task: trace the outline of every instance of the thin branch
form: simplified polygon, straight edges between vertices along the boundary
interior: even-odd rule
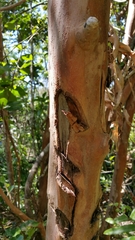
[[[17,164],[18,163],[17,165],[18,169],[18,180],[17,178],[18,182],[18,187],[17,191],[18,189],[18,195],[17,193],[18,197],[17,195],[18,200],[17,198],[18,202],[18,207],[20,204],[20,170],[21,160],[15,145],[14,142],[12,135],[11,135],[9,127],[6,119],[3,114],[3,111],[2,114],[2,118],[3,118],[6,129],[7,132],[12,145],[17,159],[18,160]]]
[[[26,221],[31,220],[28,216],[15,206],[14,205],[10,200],[5,194],[1,188],[0,189],[0,195],[5,202],[9,207],[13,213],[21,219],[21,221]],[[45,229],[42,222],[39,222],[38,227],[39,230],[41,234],[43,240],[45,240]]]
[[[37,158],[30,171],[29,170],[29,174],[25,185],[25,206],[27,214],[31,217],[33,217],[33,214],[31,210],[31,199],[32,191],[31,191],[33,180],[35,176],[36,172],[37,172],[42,160],[48,158],[49,154],[49,143],[40,154]]]
[[[20,14],[26,13],[26,12],[30,11],[30,10],[35,8],[41,5],[43,5],[47,4],[47,1],[45,2],[46,1],[39,3],[33,6],[32,7],[32,8],[27,9],[21,12]]]
[[[6,11],[11,10],[17,7],[18,6],[19,6],[27,1],[25,0],[20,0],[19,2],[11,5],[2,7],[0,9],[0,13],[2,11]]]
[[[121,101],[122,105],[124,105],[125,104],[127,100],[130,95],[131,91],[133,94],[133,91],[132,90],[135,83],[135,74],[133,74],[133,75],[129,77],[127,82],[125,86],[124,87],[122,94]]]
[[[14,205],[10,200],[5,194],[1,188],[0,189],[0,195],[7,205],[10,207],[11,211],[23,221],[24,221],[30,220],[30,218],[26,215],[19,209],[15,206]]]

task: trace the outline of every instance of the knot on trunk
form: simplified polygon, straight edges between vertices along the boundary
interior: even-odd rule
[[[87,50],[93,50],[96,46],[99,40],[99,22],[97,18],[95,17],[89,17],[84,24],[84,25],[81,26],[78,30],[76,34],[76,38],[78,43],[82,49]]]

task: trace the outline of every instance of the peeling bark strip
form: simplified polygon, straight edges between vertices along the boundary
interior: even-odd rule
[[[103,119],[105,115],[104,108],[104,89],[107,72],[107,44],[109,16],[109,1],[103,0],[81,0],[77,2],[74,0],[67,1],[59,0],[49,0],[48,4],[49,8],[49,56],[50,68],[49,72],[50,86],[50,152],[48,174],[48,212],[46,240],[68,240],[83,240],[98,239],[98,234],[99,223],[97,209],[101,194],[99,179],[103,161],[108,149],[108,135],[102,130],[106,128]]]

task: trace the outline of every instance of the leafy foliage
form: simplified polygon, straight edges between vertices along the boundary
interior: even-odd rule
[[[114,227],[111,228],[106,230],[104,233],[106,235],[111,235],[115,236],[115,234],[118,240],[120,236],[125,237],[121,239],[126,240],[131,239],[129,240],[135,239],[131,236],[135,235],[135,208],[131,213],[129,218],[124,214],[121,215],[113,219],[111,218],[107,218],[106,220],[108,223],[113,225]]]
[[[0,56],[0,82],[0,161],[0,185],[15,204],[23,210],[25,205],[24,200],[24,190],[26,181],[33,162],[35,162],[36,158],[42,150],[42,137],[45,127],[45,120],[48,114],[48,105],[49,101],[48,92],[48,82],[47,61],[48,49],[47,10],[47,1],[34,0],[36,1],[29,1],[10,11],[3,12],[0,16],[0,25],[2,21],[2,30],[3,42],[0,43],[3,45],[3,55]],[[14,225],[15,217],[13,222],[8,227],[8,218],[4,217],[1,223],[0,230],[0,236],[6,237],[9,239],[31,239],[34,234],[37,230],[37,223],[34,219],[30,222],[18,223]],[[37,198],[38,193],[37,184],[39,176],[39,170],[33,184],[33,189]],[[2,199],[1,201],[0,206],[4,212],[10,215]],[[6,5],[6,0],[2,3],[0,3],[0,7]],[[12,172],[12,179],[13,185],[11,185],[11,170]],[[16,200],[20,198],[20,202]]]

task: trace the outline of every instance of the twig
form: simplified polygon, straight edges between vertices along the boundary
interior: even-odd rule
[[[4,121],[7,132],[9,136],[9,138],[11,142],[15,153],[18,161],[18,180],[17,178],[18,182],[18,187],[17,191],[18,189],[18,193],[17,196],[18,194],[17,198],[18,197],[17,201],[18,199],[18,207],[20,204],[20,196],[19,198],[20,194],[20,166],[21,160],[19,156],[18,152],[15,145],[11,134],[10,131],[7,121],[3,114],[3,111],[2,113],[2,117]]]
[[[27,221],[32,219],[28,217],[28,216],[15,206],[14,205],[5,194],[1,188],[0,189],[0,195],[7,205],[10,207],[11,211],[23,221]],[[38,226],[38,230],[39,229],[43,240],[45,240],[45,229],[42,222],[39,222]]]
[[[0,10],[1,11],[6,11],[11,10],[17,7],[18,6],[19,6],[27,1],[25,0],[20,0],[19,2],[8,6],[1,7]]]
[[[11,201],[5,194],[1,188],[0,189],[0,195],[7,205],[10,207],[11,211],[23,221],[31,220],[30,219],[27,215],[26,215],[19,209],[15,206],[14,205]]]
[[[5,119],[4,115],[2,115],[5,125],[7,132],[9,136],[9,138],[11,142],[15,153],[18,161],[18,167],[17,165],[18,169],[18,184],[17,182],[18,186],[17,190],[18,194],[17,192],[18,207],[20,204],[20,183],[21,181],[20,176],[20,172],[21,160],[15,145],[14,142],[14,141],[10,132],[10,131],[6,118]]]
[[[33,180],[35,176],[36,172],[37,172],[41,162],[43,159],[47,159],[49,155],[49,143],[40,154],[37,158],[30,171],[29,170],[29,174],[27,180],[25,184],[25,205],[26,211],[28,215],[28,216],[32,216],[33,218],[33,214],[31,208],[31,199],[32,191],[31,191]]]

